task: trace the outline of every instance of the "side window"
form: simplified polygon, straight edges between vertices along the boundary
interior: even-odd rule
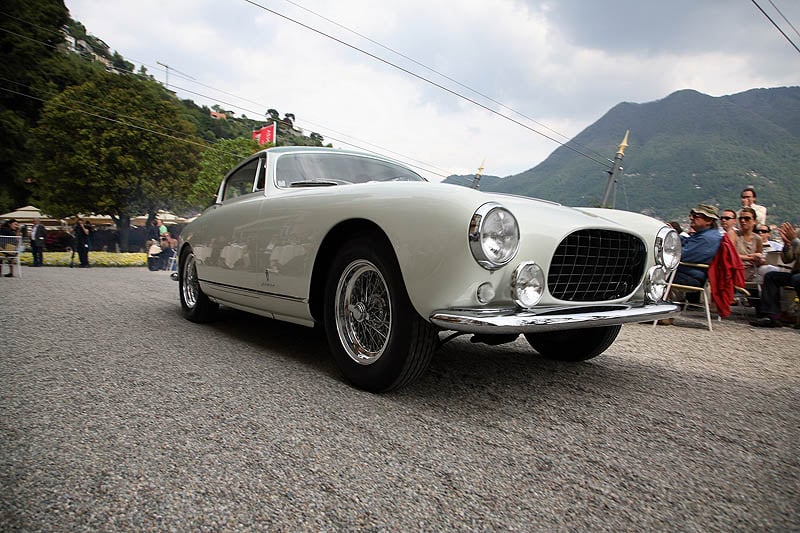
[[[251,161],[239,168],[232,174],[227,179],[223,193],[223,202],[230,200],[239,196],[253,192],[259,160],[257,159]]]

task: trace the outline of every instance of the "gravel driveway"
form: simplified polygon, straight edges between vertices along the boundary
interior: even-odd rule
[[[540,360],[523,341],[498,347],[476,346],[463,337],[444,345],[421,381],[396,393],[375,395],[355,390],[343,382],[329,359],[323,334],[226,309],[215,324],[195,325],[180,317],[176,283],[165,273],[142,269],[24,268],[22,279],[0,279],[0,461],[0,531],[219,531],[245,530],[284,531],[597,531],[787,531],[800,529],[800,409],[800,330],[755,330],[739,317],[719,323],[708,333],[700,320],[679,319],[676,327],[624,326],[620,338],[603,356],[582,364],[571,365]]]

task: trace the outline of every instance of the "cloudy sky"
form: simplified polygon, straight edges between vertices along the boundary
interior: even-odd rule
[[[583,130],[619,102],[651,102],[688,87],[716,97],[756,88],[800,85],[800,54],[750,0],[488,0],[406,0],[394,2],[355,0],[65,0],[72,17],[138,67],[142,64],[159,80],[166,83],[165,64],[170,66],[169,88],[199,104],[216,105],[258,119],[269,108],[294,115],[306,134],[316,131],[337,147],[369,149],[425,168],[424,175],[437,181],[450,174],[473,174],[485,158],[485,174],[505,176],[533,168],[559,146],[532,129],[562,142]],[[755,0],[799,47],[800,3],[796,0]],[[609,158],[617,146],[608,146]]]

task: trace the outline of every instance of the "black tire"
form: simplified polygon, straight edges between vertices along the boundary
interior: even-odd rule
[[[180,267],[178,278],[180,300],[183,316],[193,322],[203,323],[212,321],[216,315],[219,305],[208,298],[202,290],[199,283],[193,251],[187,247],[182,251],[179,263]]]
[[[568,362],[575,362],[587,360],[601,354],[613,343],[621,329],[621,325],[539,333],[527,333],[525,336],[530,345],[542,356],[553,360]]]
[[[379,236],[374,238],[360,237],[345,244],[334,260],[326,283],[324,320],[327,338],[335,362],[347,380],[357,387],[372,392],[384,392],[407,385],[424,373],[438,344],[437,329],[419,316],[411,304],[393,250]]]

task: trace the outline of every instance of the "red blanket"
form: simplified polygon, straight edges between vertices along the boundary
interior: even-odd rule
[[[730,315],[730,305],[733,300],[734,287],[745,287],[744,267],[736,248],[727,235],[723,235],[719,249],[709,265],[708,276],[711,288],[712,298],[719,316],[724,318]]]

